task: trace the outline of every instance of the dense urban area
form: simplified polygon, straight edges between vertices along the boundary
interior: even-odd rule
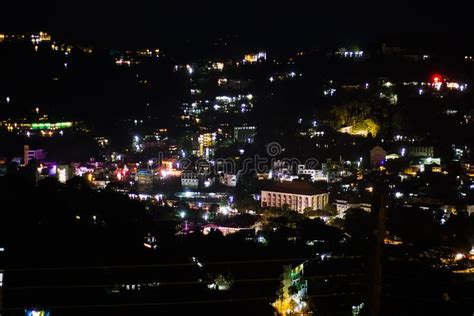
[[[213,51],[197,56],[178,56],[160,47],[117,49],[67,42],[44,30],[30,33],[0,33],[0,315],[9,315],[297,315],[472,315],[474,311],[474,134],[474,51],[437,46],[435,41],[389,38],[376,42],[282,52],[273,49],[225,50],[233,36],[216,37]]]

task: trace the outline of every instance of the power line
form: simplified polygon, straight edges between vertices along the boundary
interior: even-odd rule
[[[258,297],[254,298],[235,298],[215,300],[201,300],[187,301],[165,302],[134,303],[112,304],[103,304],[81,305],[67,305],[45,306],[39,308],[48,310],[69,309],[88,309],[103,308],[126,307],[147,307],[160,306],[183,305],[210,304],[235,303],[240,302],[263,301],[272,301],[276,299],[276,297]],[[354,292],[343,292],[339,293],[324,294],[312,295],[308,295],[308,297],[313,298],[333,297],[338,296],[344,296],[359,295],[362,293]],[[25,307],[13,307],[4,309],[4,311],[16,311],[20,310],[23,311]]]
[[[133,283],[128,283],[114,282],[116,283],[100,284],[70,285],[33,286],[4,287],[5,290],[10,291],[28,290],[43,289],[69,289],[92,288],[97,288],[114,287],[122,285],[141,285],[145,286],[153,282]],[[338,274],[324,275],[305,277],[304,275],[303,279],[310,280],[322,279],[339,278],[344,278],[364,276],[365,274],[360,273],[356,274]],[[280,277],[275,277],[271,278],[258,278],[236,279],[229,280],[234,283],[248,283],[261,282],[280,281],[283,279]],[[206,284],[206,282],[200,281],[180,281],[176,282],[155,282],[159,285],[156,287],[167,286],[193,285],[196,284]]]
[[[155,268],[178,267],[192,266],[196,263],[188,262],[190,263],[174,263],[152,264],[121,265],[111,265],[89,266],[69,266],[34,268],[18,268],[12,269],[4,268],[8,272],[17,272],[40,271],[82,270],[109,269],[119,269],[142,268]],[[310,261],[321,260],[317,257],[304,257],[302,258],[267,259],[251,260],[221,261],[207,262],[204,265],[234,265],[256,263],[288,262],[297,261]],[[331,256],[325,260],[338,259],[353,259],[360,258],[360,256]]]

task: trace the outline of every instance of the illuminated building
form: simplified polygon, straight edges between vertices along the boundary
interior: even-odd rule
[[[4,41],[5,37],[5,35],[0,33],[0,43]]]
[[[400,157],[401,156],[395,153],[390,154],[386,155],[386,160],[390,160],[399,159]]]
[[[141,56],[146,56],[151,57],[149,56],[154,56],[158,57],[160,53],[160,50],[158,49],[141,49],[143,50],[138,50],[135,52],[128,51],[125,53],[130,54],[136,53],[134,54]]]
[[[212,69],[216,70],[221,71],[224,69],[224,63],[222,62],[216,62],[212,63]]]
[[[56,169],[56,174],[59,182],[61,183],[65,183],[71,179],[74,175],[74,171],[72,166],[66,165],[58,165]]]
[[[182,187],[197,188],[199,187],[199,178],[197,173],[189,172],[182,172],[181,175],[181,185]]]
[[[231,227],[224,226],[220,226],[213,224],[208,224],[204,226],[203,227],[203,235],[207,235],[211,232],[216,230],[220,231],[223,235],[224,236],[244,231],[253,232],[256,230],[253,228]]]
[[[147,186],[152,185],[153,181],[153,174],[148,170],[141,170],[137,172],[135,178],[137,182],[138,185]]]
[[[406,156],[411,157],[433,157],[434,151],[432,146],[410,146],[412,147],[408,147],[407,150]]]
[[[384,151],[380,146],[376,146],[370,150],[370,165],[374,167],[382,165],[385,163],[386,155],[385,149]]]
[[[447,82],[446,85],[447,88],[452,90],[456,90],[463,91],[467,88],[467,84],[461,84],[457,82]]]
[[[292,210],[302,213],[306,210],[312,210],[323,209],[328,204],[329,198],[329,193],[317,189],[308,183],[302,182],[293,182],[289,183],[278,183],[269,189],[261,191],[261,206],[265,208],[268,207],[282,208],[285,204]]]
[[[32,34],[31,36],[31,40],[33,44],[37,44],[41,42],[47,42],[51,41],[51,36],[47,33],[45,32],[41,32],[37,34]]]
[[[233,174],[224,174],[221,178],[221,182],[223,185],[231,187],[235,187],[237,183],[238,178],[237,175]]]
[[[359,201],[356,199],[335,199],[333,203],[336,208],[337,215],[336,216],[340,218],[344,218],[345,216],[346,211],[351,208],[356,208],[361,209],[367,212],[371,212],[371,207],[373,206],[369,203],[361,201]]]
[[[227,84],[228,80],[229,79],[223,78],[219,78],[217,84],[218,82],[218,86],[225,86]]]
[[[100,147],[104,148],[109,144],[109,140],[106,138],[102,136],[98,137],[95,138],[95,139],[97,143],[98,143]]]
[[[42,149],[34,150],[30,150],[29,146],[25,144],[24,149],[24,153],[23,157],[24,161],[24,165],[27,165],[29,161],[33,159],[37,161],[41,161],[45,159],[46,158],[46,154]]]
[[[133,138],[132,145],[132,150],[135,152],[142,152],[143,150],[143,145],[141,140],[139,136],[135,135]]]
[[[311,181],[315,182],[316,181],[323,181],[328,182],[328,176],[323,170],[313,169],[306,169],[305,165],[298,165],[297,175],[306,175],[311,177]]]
[[[254,126],[243,126],[239,127],[234,127],[234,139],[236,142],[247,143],[252,143],[254,139],[256,132],[256,127]]]
[[[364,52],[361,50],[356,49],[352,50],[348,50],[344,48],[342,48],[337,51],[334,53],[338,56],[346,58],[360,58],[364,56]]]
[[[278,181],[291,181],[298,178],[297,176],[293,176],[292,173],[291,169],[292,167],[288,161],[284,161],[278,160],[277,161],[273,161],[271,169],[268,178],[271,179]]]
[[[214,146],[216,142],[216,133],[205,133],[200,135],[198,139],[199,147],[199,156],[201,157],[208,158],[214,155]]]
[[[431,167],[431,171],[434,173],[440,173],[442,172],[442,168],[441,166],[437,164],[433,164]]]
[[[132,60],[128,59],[118,58],[115,60],[115,64],[121,66],[121,65],[125,65],[130,66],[132,64]]]
[[[420,171],[419,166],[411,166],[409,167],[404,170],[404,174],[411,176],[416,176],[419,171]]]
[[[255,63],[261,60],[265,60],[267,59],[267,55],[265,51],[260,51],[260,52],[253,54],[245,54],[243,62],[246,63]]]
[[[304,271],[305,261],[293,268],[291,265],[285,265],[282,277],[281,291],[276,301],[272,305],[275,309],[277,315],[308,315],[309,307],[307,301],[306,303],[308,288],[308,282],[304,277]],[[290,289],[297,289],[293,291]]]
[[[421,158],[420,160],[420,164],[427,165],[435,165],[433,164],[441,165],[441,158],[438,158],[429,157],[425,158]]]
[[[47,122],[43,123],[42,122],[40,123],[32,123],[31,125],[31,129],[34,130],[54,130],[66,128],[69,128],[73,126],[73,123],[71,122],[63,122],[51,123]]]

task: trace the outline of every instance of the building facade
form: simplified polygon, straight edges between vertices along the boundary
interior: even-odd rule
[[[347,200],[341,199],[337,199],[332,203],[336,206],[337,217],[342,218],[346,217],[345,216],[346,211],[351,208],[358,208],[363,210],[367,212],[371,212],[372,205],[370,203],[364,202],[351,202]]]
[[[181,186],[185,188],[198,188],[199,186],[199,178],[197,173],[189,172],[182,172],[181,175]]]
[[[254,126],[241,126],[239,127],[234,127],[234,139],[236,142],[247,143],[253,143],[256,132],[256,127]]]
[[[386,157],[386,153],[384,149],[379,146],[376,146],[370,150],[370,162],[371,166],[375,167],[378,166],[383,165],[385,162]]]
[[[410,157],[433,157],[434,155],[434,150],[433,146],[412,146],[407,148],[407,156]]]
[[[269,189],[261,191],[261,207],[269,207],[282,208],[285,204],[292,210],[302,213],[306,210],[315,210],[322,209],[329,203],[329,193],[317,191],[305,185],[303,186],[298,185],[294,186],[292,182]]]

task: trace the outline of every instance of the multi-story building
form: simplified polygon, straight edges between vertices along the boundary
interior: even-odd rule
[[[237,142],[248,143],[252,143],[254,139],[256,131],[256,127],[254,126],[242,126],[238,127],[234,127],[234,140]]]
[[[311,181],[315,182],[316,181],[323,181],[328,182],[328,175],[323,170],[313,169],[306,169],[305,165],[298,165],[298,172],[297,170],[298,175],[307,175],[311,177]]]
[[[287,182],[283,183],[278,183],[268,189],[261,191],[261,207],[271,207],[282,208],[285,204],[292,210],[302,213],[306,210],[312,210],[323,209],[328,204],[329,198],[329,193],[325,191],[316,188],[309,183],[303,182]]]
[[[30,150],[29,146],[25,144],[24,149],[24,158],[23,156],[24,165],[28,165],[28,162],[32,160],[41,161],[45,159],[46,158],[46,154],[42,149],[34,150]]]
[[[181,185],[182,187],[193,188],[198,188],[199,186],[199,177],[197,173],[189,172],[182,172],[181,175]]]
[[[384,164],[386,159],[386,152],[383,148],[379,146],[376,146],[370,150],[370,165],[374,167],[379,166]]]
[[[74,177],[74,169],[72,166],[68,165],[58,165],[56,168],[56,175],[60,183],[65,183]]]
[[[336,207],[337,217],[342,218],[346,217],[345,216],[346,211],[351,208],[358,208],[368,212],[370,212],[372,207],[371,203],[370,203],[363,201],[359,201],[347,199],[335,199],[333,203]]]
[[[409,157],[433,157],[434,153],[434,151],[433,146],[411,146],[407,148],[407,154],[405,154]]]
[[[199,156],[202,157],[207,158],[205,159],[212,157],[214,153],[214,148],[216,141],[216,133],[205,133],[200,135],[198,139],[199,147]]]

